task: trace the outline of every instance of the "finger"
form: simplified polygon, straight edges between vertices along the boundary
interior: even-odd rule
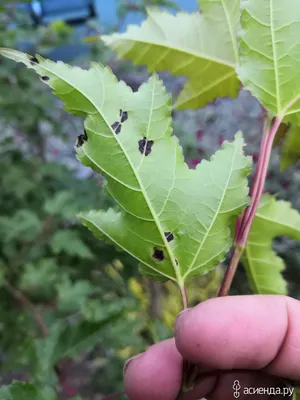
[[[178,393],[181,384],[182,362],[182,358],[175,346],[174,338],[156,344],[152,346],[144,353],[135,358],[130,362],[125,371],[124,384],[126,393],[131,400],[174,400]]]
[[[195,307],[180,314],[177,319],[175,329],[176,346],[183,357],[199,365],[203,371],[211,369],[265,369],[268,373],[296,380],[300,380],[300,303],[296,300],[285,296],[265,295],[255,296],[235,296],[224,298],[215,298],[202,303]]]

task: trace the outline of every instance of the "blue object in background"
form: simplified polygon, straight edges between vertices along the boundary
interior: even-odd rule
[[[113,25],[117,23],[117,16],[116,14],[117,0],[32,0],[28,7],[35,23],[49,23],[58,20],[79,24],[96,15],[101,21],[101,23],[106,24]],[[174,0],[182,10],[189,11],[193,11],[197,9],[197,0]],[[130,13],[124,22],[123,28],[128,24],[133,24],[140,23],[143,18],[143,14],[134,13]]]
[[[61,20],[67,22],[74,23],[78,24],[84,22],[91,17],[95,15],[94,4],[94,0],[34,0],[27,6],[29,9],[29,11],[35,23],[39,24],[40,23],[45,24],[50,23],[57,20]]]
[[[94,0],[96,13],[100,16],[101,23],[106,24],[113,25],[117,23],[116,8],[116,4],[117,4],[116,0]],[[198,5],[197,0],[174,0],[182,10],[189,12],[195,11],[199,8]],[[137,24],[141,23],[144,18],[144,15],[136,13],[129,13],[123,25],[121,30],[124,30],[128,24]]]
[[[83,55],[89,52],[89,47],[82,43],[82,37],[87,35],[85,22],[92,17],[98,17],[101,26],[113,26],[117,24],[117,16],[116,12],[117,4],[117,0],[33,0],[25,6],[32,18],[35,24],[45,24],[60,20],[72,24],[76,27],[73,43],[60,46],[50,52],[49,57],[55,61],[59,60],[66,61],[70,61],[74,56]],[[129,24],[140,24],[145,17],[142,13],[132,12],[127,15],[120,28],[123,32]],[[198,9],[197,0],[174,0],[183,11],[191,12]]]

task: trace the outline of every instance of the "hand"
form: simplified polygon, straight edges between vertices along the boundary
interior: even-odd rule
[[[273,295],[256,295],[254,296],[235,296],[211,299],[179,314],[175,326],[175,338],[158,343],[152,346],[144,353],[130,360],[125,367],[125,390],[131,400],[175,400],[180,387],[182,368],[182,357],[199,366],[199,375],[193,390],[183,397],[187,400],[195,400],[204,397],[209,400],[254,399],[290,398],[287,394],[283,397],[273,397],[267,392],[253,394],[253,390],[280,390],[288,390],[282,379],[300,381],[300,302],[289,297]],[[239,397],[234,397],[233,385],[236,380],[240,381]]]

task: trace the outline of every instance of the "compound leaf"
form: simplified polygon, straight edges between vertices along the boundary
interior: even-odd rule
[[[13,50],[1,50],[3,54],[34,69],[64,102],[67,110],[77,114],[85,115],[85,133],[78,138],[77,153],[80,161],[106,177],[108,191],[119,205],[121,210],[93,211],[79,215],[85,225],[91,229],[96,236],[112,242],[142,262],[142,272],[157,279],[171,279],[181,284],[188,276],[206,273],[223,260],[232,243],[230,228],[232,221],[248,202],[247,175],[250,171],[250,159],[243,154],[244,141],[241,134],[237,134],[233,143],[225,142],[220,150],[209,161],[204,161],[191,171],[184,162],[181,148],[176,137],[172,136],[171,119],[171,101],[157,76],[153,76],[135,93],[123,82],[119,82],[109,69],[94,63],[88,71],[49,61],[37,56],[33,58]]]
[[[136,65],[147,65],[149,72],[168,70],[174,75],[188,76],[188,80],[178,98],[175,105],[178,109],[189,108],[197,108],[203,106],[221,96],[227,96],[236,97],[240,84],[236,76],[235,68],[238,63],[238,56],[236,32],[239,27],[240,14],[239,7],[239,0],[203,0],[201,4],[202,14],[195,12],[191,14],[181,12],[175,16],[167,12],[154,9],[147,9],[148,17],[140,26],[130,25],[126,33],[117,33],[100,37],[106,44],[116,51],[119,56],[132,60]]]
[[[243,257],[243,262],[252,288],[255,293],[268,294],[272,293],[279,294],[287,294],[286,283],[281,274],[285,267],[283,260],[277,256],[272,247],[272,240],[277,236],[288,236],[296,240],[300,240],[300,216],[299,212],[291,208],[290,202],[284,201],[278,201],[272,196],[268,195],[264,195],[253,222],[250,233],[249,238]]]
[[[241,56],[238,74],[246,89],[249,89],[268,110],[277,115],[292,115],[300,110],[300,71],[299,67],[300,25],[300,9],[298,0],[242,0],[242,23],[243,33],[241,37]]]

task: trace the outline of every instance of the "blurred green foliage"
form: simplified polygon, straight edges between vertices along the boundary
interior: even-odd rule
[[[31,399],[44,397],[49,400],[82,395],[84,399],[122,389],[122,365],[127,358],[141,351],[154,342],[172,335],[172,325],[180,306],[175,288],[142,281],[149,288],[142,294],[136,290],[142,284],[136,279],[137,265],[132,258],[97,240],[76,220],[76,213],[92,208],[107,208],[113,204],[103,189],[103,181],[85,169],[79,169],[73,148],[77,136],[82,133],[82,119],[70,118],[60,110],[54,98],[31,72],[0,58],[0,150],[1,158],[0,181],[1,189],[0,238],[0,380],[4,384],[16,379],[33,381],[35,387],[17,383],[9,389],[0,389],[3,399],[19,399],[21,391]],[[46,55],[50,50],[73,39],[73,29],[61,22],[35,27],[24,13],[17,8],[15,1],[6,2],[0,15],[0,46],[17,48],[25,45],[28,52]],[[145,5],[175,6],[173,2],[161,0],[136,3],[136,12],[145,11]],[[100,46],[92,49],[91,56],[104,63],[111,55]],[[137,70],[121,63],[117,68],[135,79]],[[121,19],[129,10],[124,1],[120,1],[118,12]],[[208,281],[199,281],[205,293],[194,297],[199,301],[211,294],[203,288]],[[174,304],[172,314],[168,314],[166,304]],[[81,58],[78,62],[84,65],[90,60]],[[157,306],[163,312],[156,313]]]

